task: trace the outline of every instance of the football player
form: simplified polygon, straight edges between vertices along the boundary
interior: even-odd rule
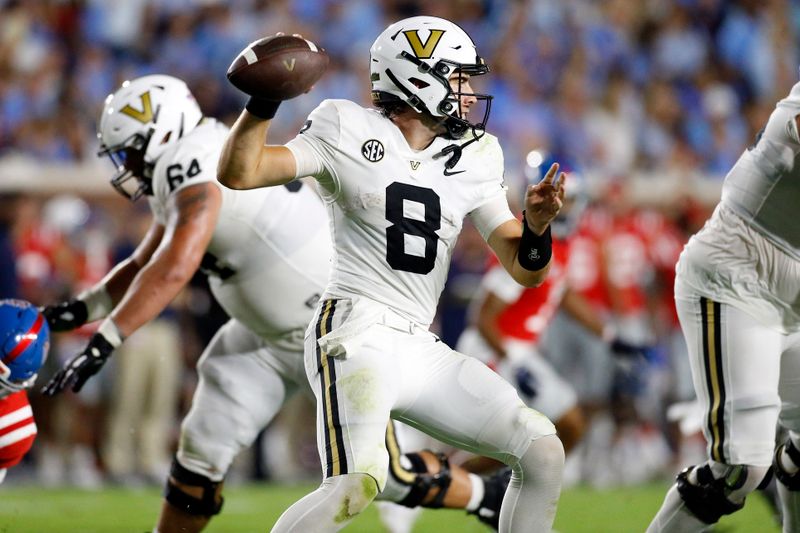
[[[605,340],[611,352],[622,358],[643,357],[645,347],[632,344],[620,338],[613,325],[607,322],[595,311],[584,297],[569,285],[567,273],[572,238],[588,202],[588,195],[581,188],[581,178],[570,175],[567,198],[559,214],[551,224],[553,237],[553,256],[548,277],[539,288],[526,288],[519,286],[500,264],[493,264],[483,277],[470,309],[470,325],[462,334],[456,347],[460,352],[477,357],[494,368],[501,376],[514,385],[527,405],[543,413],[554,422],[567,454],[582,438],[585,426],[584,414],[573,385],[558,373],[540,348],[540,338],[559,307],[593,334]],[[488,461],[480,459],[469,461],[470,469],[479,467],[483,470],[491,465]]]
[[[71,359],[44,388],[50,396],[70,387],[75,393],[97,372],[126,337],[157,316],[188,282],[198,268],[208,274],[211,291],[231,318],[216,334],[197,363],[200,378],[190,411],[182,423],[179,447],[170,471],[157,530],[162,533],[199,531],[222,509],[222,481],[234,457],[272,420],[287,398],[298,389],[311,394],[303,363],[303,336],[329,275],[331,247],[325,208],[312,188],[298,181],[273,189],[237,191],[222,187],[216,179],[217,160],[228,128],[203,115],[185,83],[171,76],[151,75],[128,82],[107,98],[98,127],[102,155],[108,155],[117,168],[111,184],[129,199],[146,197],[154,216],[150,230],[130,257],[116,266],[100,283],[69,301],[48,307],[43,311],[54,332],[73,329],[92,321],[104,319],[84,350]],[[389,441],[398,477],[387,495],[403,505],[475,509],[500,505],[488,498],[497,491],[485,489],[483,481],[428,451],[404,455]]]
[[[769,481],[771,466],[777,479],[785,532],[800,531],[800,338],[800,225],[796,214],[800,201],[800,171],[797,156],[800,151],[800,82],[777,105],[752,146],[745,150],[724,180],[721,201],[703,228],[689,240],[680,256],[676,269],[675,298],[679,319],[688,347],[694,388],[704,412],[703,432],[707,442],[708,461],[682,470],[649,527],[648,532],[699,532],[743,507],[747,494]],[[779,421],[788,431],[788,438],[775,449],[775,430]]]
[[[244,189],[295,183],[296,177],[315,176],[329,209],[335,250],[332,274],[308,331],[304,365],[317,397],[318,446],[325,479],[319,488],[286,510],[272,531],[337,531],[364,509],[386,485],[389,456],[382,441],[389,416],[423,430],[446,443],[493,457],[515,469],[498,518],[500,531],[550,531],[563,478],[564,450],[548,418],[526,406],[511,385],[477,360],[454,351],[428,330],[447,273],[449,260],[465,216],[469,215],[509,273],[523,286],[537,286],[546,278],[552,252],[549,224],[562,206],[565,178],[555,163],[540,183],[527,189],[523,224],[510,213],[503,178],[503,154],[496,138],[485,131],[491,97],[471,91],[472,78],[489,71],[470,38],[460,27],[444,19],[424,16],[401,20],[380,33],[370,51],[372,93],[376,109],[367,109],[347,100],[325,100],[312,112],[301,134],[284,146],[265,146],[268,127],[280,103],[253,95],[231,130],[220,160],[220,181],[233,188]]]
[[[27,395],[26,389],[33,386],[39,370],[46,359],[49,347],[49,330],[47,322],[39,311],[26,301],[5,299],[0,301],[0,484],[4,479],[8,469],[17,464],[30,449],[37,434],[37,429]]]

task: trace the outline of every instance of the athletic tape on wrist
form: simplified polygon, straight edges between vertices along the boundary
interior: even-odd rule
[[[522,226],[523,226],[522,236],[520,241],[518,255],[518,261],[523,268],[532,271],[537,271],[543,269],[549,262],[552,256],[552,239],[550,226],[548,226],[542,235],[535,234],[528,226],[525,216],[525,212],[523,212]]]
[[[77,295],[77,299],[84,302],[87,308],[87,322],[92,322],[105,317],[113,310],[113,301],[110,295],[107,291],[105,285],[100,284],[83,291]]]
[[[97,333],[101,334],[115,349],[121,345],[124,339],[115,323],[109,317],[102,322],[98,328]]]

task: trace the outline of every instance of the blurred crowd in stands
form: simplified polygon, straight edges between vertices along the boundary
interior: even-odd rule
[[[416,14],[438,15],[458,22],[471,34],[493,72],[474,83],[477,91],[494,94],[489,127],[504,147],[512,203],[546,158],[560,160],[572,174],[592,177],[591,204],[578,231],[569,264],[571,284],[621,328],[636,332],[652,348],[645,361],[612,363],[615,379],[605,398],[580,397],[596,415],[593,449],[606,449],[606,458],[591,457],[585,464],[606,466],[602,473],[580,471],[575,478],[601,485],[639,481],[669,472],[681,460],[681,439],[665,418],[670,403],[690,400],[692,391],[672,301],[672,271],[684,241],[702,224],[713,205],[688,194],[639,202],[627,195],[627,180],[634,175],[689,191],[699,176],[719,181],[761,128],[774,105],[797,80],[800,4],[786,0],[381,0],[113,0],[0,0],[0,297],[22,297],[39,305],[63,299],[96,282],[137,244],[150,220],[146,204],[132,205],[112,192],[83,198],[42,190],[36,195],[3,189],[3,159],[17,157],[68,166],[94,162],[97,146],[94,127],[105,96],[126,79],[149,73],[166,73],[187,80],[205,113],[230,123],[240,112],[245,98],[224,80],[229,63],[248,42],[276,32],[299,33],[325,47],[332,59],[330,70],[313,91],[282,106],[273,127],[276,142],[291,139],[313,107],[324,98],[346,98],[369,104],[368,49],[376,35],[391,21]],[[181,417],[194,387],[194,362],[225,315],[212,303],[201,277],[157,322],[135,335],[81,394],[48,399],[32,394],[41,435],[29,462],[38,483],[98,487],[104,482],[162,483]],[[487,248],[476,232],[467,230],[459,241],[435,326],[452,347],[466,324],[468,306],[487,264]],[[258,476],[291,464],[280,456],[292,450],[301,473],[318,475],[310,410],[305,417],[291,416],[268,439],[266,460],[258,453],[241,471]],[[41,384],[85,343],[91,328],[79,334],[57,336]],[[625,466],[625,453],[646,456],[649,448],[653,460],[638,473]],[[578,326],[565,319],[553,326],[553,349]],[[301,444],[285,445],[287,430]]]
[[[606,0],[346,0],[162,0],[62,0],[56,1],[6,0],[0,3],[0,154],[18,151],[40,158],[74,162],[95,156],[95,121],[105,96],[125,79],[157,71],[187,79],[207,114],[229,120],[239,112],[244,98],[224,80],[229,63],[248,41],[277,32],[300,33],[324,47],[333,59],[330,70],[312,93],[281,109],[280,130],[285,138],[293,134],[311,107],[323,98],[338,97],[368,103],[368,49],[376,34],[391,21],[421,12],[457,20],[472,36],[493,72],[478,88],[495,95],[489,129],[501,138],[511,168],[518,168],[531,147],[545,148],[578,166],[617,177],[642,168],[666,171],[675,165],[723,175],[761,127],[775,100],[797,79],[798,56],[796,38],[800,7],[790,0]]]

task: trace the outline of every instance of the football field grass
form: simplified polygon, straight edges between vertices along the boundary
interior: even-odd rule
[[[126,532],[143,533],[151,531],[160,505],[160,495],[157,489],[136,490],[110,489],[99,491],[84,491],[73,489],[46,489],[7,486],[0,488],[0,533],[105,533]],[[661,483],[644,486],[600,491],[587,488],[571,488],[563,491],[554,528],[561,533],[612,533],[643,532],[659,506],[667,487]],[[312,489],[311,485],[286,486],[282,485],[251,485],[227,488],[224,511],[213,520],[207,531],[211,533],[243,533],[268,531],[283,510]],[[760,494],[749,496],[745,509],[736,515],[724,518],[714,531],[729,533],[774,533],[781,531],[772,520],[770,508]],[[413,533],[484,533],[491,530],[461,511],[437,511],[425,510],[417,522]],[[381,524],[375,506],[371,507],[343,531],[363,533],[380,533],[386,531]]]

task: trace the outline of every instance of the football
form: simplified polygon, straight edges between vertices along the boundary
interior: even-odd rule
[[[287,100],[309,91],[324,73],[329,63],[329,58],[326,52],[312,42],[297,36],[275,35],[258,40],[250,44],[234,59],[227,72],[227,77],[234,86],[247,94],[273,100]]]

